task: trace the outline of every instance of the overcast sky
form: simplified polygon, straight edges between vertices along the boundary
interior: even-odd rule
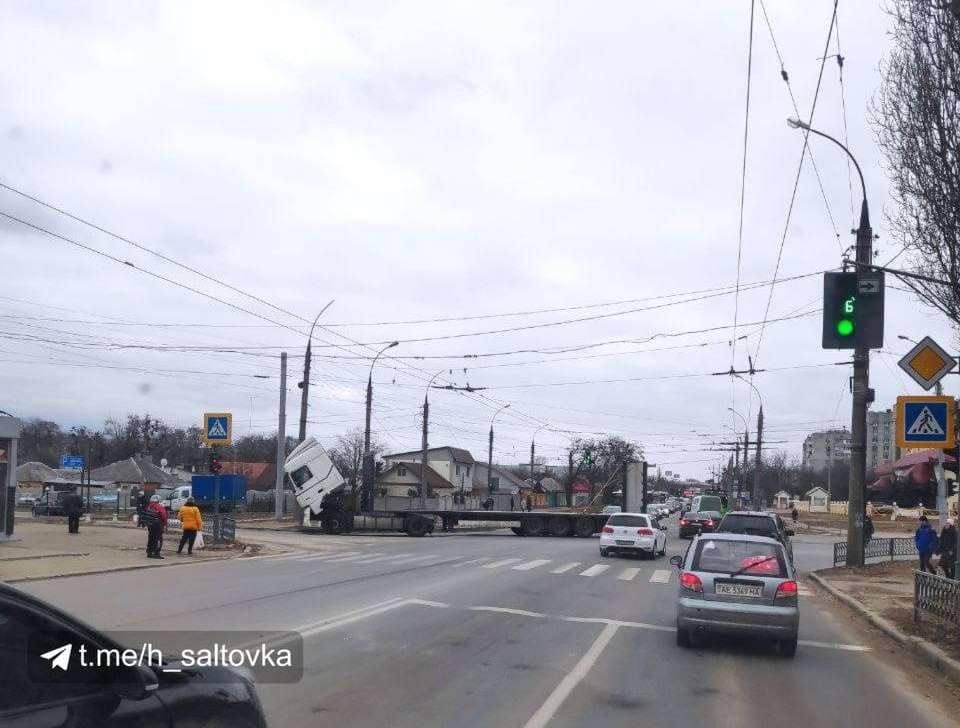
[[[811,314],[762,327],[770,286],[750,287],[736,296],[740,186],[750,3],[596,2],[65,3],[1,1],[0,6],[0,181],[256,297],[257,301],[2,189],[0,211],[133,264],[125,265],[0,217],[0,408],[18,415],[98,427],[106,417],[148,412],[173,425],[195,424],[206,410],[233,411],[237,434],[277,430],[279,351],[290,352],[286,431],[296,434],[306,321],[334,298],[315,337],[309,432],[326,443],[364,421],[363,395],[372,349],[400,340],[374,370],[374,431],[390,450],[420,448],[420,414],[426,380],[445,367],[437,382],[489,388],[472,396],[433,390],[430,444],[463,446],[484,459],[490,418],[501,403],[512,405],[497,418],[496,459],[526,462],[535,429],[539,453],[556,463],[572,435],[618,434],[643,442],[650,460],[685,476],[705,476],[725,455],[708,449],[744,427],[728,406],[754,420],[758,402],[748,384],[709,374],[756,361],[769,438],[795,456],[809,431],[849,424],[850,400],[848,354],[820,349],[821,271],[838,266],[853,224],[846,158],[822,139],[811,141],[835,227],[808,162],[804,167],[778,277],[807,276],[774,286],[768,318]],[[773,278],[803,138],[784,123],[795,112],[758,2],[757,6],[740,281],[749,285]],[[850,144],[865,171],[881,263],[899,252],[883,218],[889,190],[867,117],[889,28],[878,2],[841,2],[838,16]],[[803,117],[809,115],[832,8],[830,0],[795,3],[768,0],[769,19]],[[920,392],[895,366],[908,347],[896,334],[952,339],[943,319],[905,292],[887,289],[886,348],[872,359],[878,409],[890,407],[898,394]],[[813,123],[828,133],[844,134],[838,64],[828,59]],[[151,276],[146,270],[217,298],[219,302]],[[542,352],[463,357],[522,350]]]

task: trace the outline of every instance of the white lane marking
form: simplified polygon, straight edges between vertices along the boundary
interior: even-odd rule
[[[557,568],[550,571],[551,574],[562,574],[580,565],[581,562],[570,562],[562,565]]]
[[[297,550],[293,551],[290,551],[272,554],[267,554],[255,556],[243,557],[239,557],[239,562],[244,562],[258,560],[279,559],[277,558],[290,559],[298,558],[297,557],[314,553],[309,551],[302,551]]]
[[[310,562],[326,560],[338,559],[349,556],[360,556],[365,555],[364,552],[350,551],[330,554],[314,555],[300,557],[294,560],[301,562]]]
[[[619,625],[613,624],[607,624],[589,649],[558,685],[547,699],[526,723],[524,728],[544,728],[555,715],[564,701],[588,673],[617,631]]]
[[[326,563],[335,563],[352,562],[370,557],[384,555],[383,552],[368,552],[366,553],[361,553],[357,555],[342,557],[328,559]]]
[[[600,564],[596,564],[579,573],[580,576],[588,577],[592,577],[602,573],[609,569],[611,567],[608,565]]]
[[[381,556],[377,556],[372,558],[363,559],[353,562],[357,564],[365,564],[403,559],[412,555],[408,553],[400,553],[402,554],[397,554]]]
[[[483,565],[482,568],[491,569],[516,563],[522,560],[519,558],[510,558]]]
[[[459,606],[443,602],[439,602],[410,598],[395,606],[410,605],[420,605],[432,607],[461,609],[469,611],[491,612],[576,623],[585,623],[669,633],[676,633],[676,627],[655,624],[596,617],[576,617],[537,612],[512,608],[476,605],[472,606]],[[871,652],[873,648],[861,645],[824,642],[805,640],[799,640],[797,644],[804,646],[855,652]]]
[[[513,570],[524,571],[528,571],[546,564],[550,563],[551,559],[538,559],[529,562],[517,565],[512,567]]]
[[[465,608],[470,611],[480,611],[501,613],[522,616],[541,618],[548,618],[549,615],[542,613],[512,608],[502,607],[480,606],[472,606]]]
[[[810,647],[815,647],[832,649],[845,651],[862,652],[868,652],[873,650],[869,646],[849,644],[821,642],[820,641],[798,640],[798,645]]]
[[[488,561],[490,561],[492,557],[482,557],[480,558],[474,559],[456,564],[458,566],[465,566],[479,564]]]
[[[635,568],[627,568],[622,571],[617,577],[618,580],[631,581],[640,573],[641,569],[633,567]]]
[[[394,565],[407,564],[430,559],[437,559],[436,555],[433,554],[418,556],[395,560]]]
[[[661,570],[659,569],[654,571],[649,580],[650,583],[659,583],[666,584],[670,582],[671,572],[668,570]]]

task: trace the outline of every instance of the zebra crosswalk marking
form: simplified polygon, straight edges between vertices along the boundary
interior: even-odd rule
[[[610,568],[610,565],[600,564],[596,564],[579,573],[580,576],[591,577],[598,575],[604,572]]]
[[[519,558],[510,558],[483,565],[482,568],[490,569],[499,568],[499,567],[514,564],[523,560]]]
[[[633,580],[640,572],[642,569],[634,567],[635,568],[627,568],[622,571],[617,577],[618,580],[629,581]]]
[[[562,574],[580,565],[580,562],[572,562],[570,563],[564,564],[550,571],[551,574]]]
[[[513,570],[524,571],[528,571],[550,563],[551,559],[538,559],[522,564],[517,565],[512,567]]]
[[[651,576],[648,582],[655,583],[662,583],[664,584],[669,583],[671,574],[670,570],[655,570]]]

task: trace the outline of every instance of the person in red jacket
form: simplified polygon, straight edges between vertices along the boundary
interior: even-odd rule
[[[147,554],[148,558],[164,559],[160,552],[162,544],[162,535],[167,523],[168,517],[166,509],[162,504],[158,495],[152,495],[143,517],[146,522],[148,531]]]

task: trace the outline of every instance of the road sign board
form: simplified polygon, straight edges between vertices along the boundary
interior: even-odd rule
[[[933,388],[943,377],[957,366],[957,360],[931,338],[927,336],[905,355],[897,364],[927,391]]]
[[[60,465],[61,469],[79,470],[83,470],[84,466],[84,457],[76,455],[65,455],[61,457],[61,461]]]
[[[949,396],[901,396],[897,398],[896,437],[897,446],[903,448],[951,448],[955,446],[954,422],[955,418],[955,400]]]
[[[208,445],[219,445],[228,446],[232,444],[232,413],[205,413],[203,419],[203,440]]]

